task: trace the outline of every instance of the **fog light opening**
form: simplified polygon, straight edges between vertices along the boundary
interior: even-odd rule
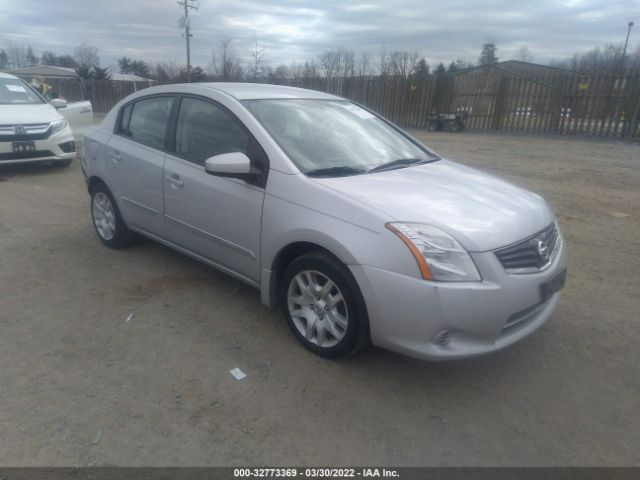
[[[66,142],[59,144],[60,149],[65,153],[70,153],[75,152],[76,148],[75,143],[74,141],[68,141],[70,142]]]
[[[440,346],[445,346],[449,344],[451,340],[451,338],[452,330],[446,329],[444,329],[440,331],[433,337],[434,344],[435,343]]]

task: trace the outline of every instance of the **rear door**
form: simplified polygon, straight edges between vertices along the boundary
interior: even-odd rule
[[[168,153],[165,163],[164,177],[165,231],[169,240],[213,262],[226,271],[258,283],[260,272],[260,240],[262,209],[265,193],[264,188],[268,166],[266,155],[255,139],[239,120],[222,106],[210,100],[199,97],[184,96],[181,100],[176,121],[175,136],[169,140],[172,152]],[[205,160],[215,155],[233,152],[243,152],[252,160],[252,168],[257,174],[256,181],[248,182],[232,178],[224,178],[207,174],[204,169]]]
[[[173,95],[155,95],[140,98],[122,107],[118,116],[116,132],[110,138],[107,149],[107,174],[109,185],[127,225],[157,236],[163,236],[163,169],[165,158],[165,139],[170,115],[174,100]]]

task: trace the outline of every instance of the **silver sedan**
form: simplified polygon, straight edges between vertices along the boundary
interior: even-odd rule
[[[342,357],[371,344],[425,359],[454,359],[484,354],[506,347],[534,332],[554,313],[565,278],[566,264],[565,244],[554,214],[542,197],[476,170],[446,160],[396,126],[366,108],[337,96],[295,88],[256,84],[206,83],[162,86],[141,90],[118,103],[100,124],[86,132],[81,161],[91,199],[91,213],[98,237],[109,248],[127,247],[140,233],[223,271],[259,289],[264,305],[280,306],[295,337],[309,350],[326,357]]]

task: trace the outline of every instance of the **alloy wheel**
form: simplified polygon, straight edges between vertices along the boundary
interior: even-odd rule
[[[113,239],[116,231],[116,218],[114,209],[111,201],[105,193],[101,192],[97,192],[93,197],[92,206],[93,221],[96,229],[101,238],[106,241]]]
[[[349,321],[349,315],[347,306],[344,296],[333,280],[324,274],[314,270],[306,270],[300,272],[293,277],[289,285],[287,299],[289,313],[297,330],[308,341],[322,348],[329,348],[338,344],[345,336]]]

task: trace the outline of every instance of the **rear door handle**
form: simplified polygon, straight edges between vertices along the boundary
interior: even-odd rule
[[[172,187],[175,189],[183,187],[184,183],[183,181],[178,174],[173,173],[169,173],[165,177]]]
[[[111,150],[109,153],[109,154],[111,158],[114,163],[119,163],[122,161],[122,157],[120,153],[116,150]]]

